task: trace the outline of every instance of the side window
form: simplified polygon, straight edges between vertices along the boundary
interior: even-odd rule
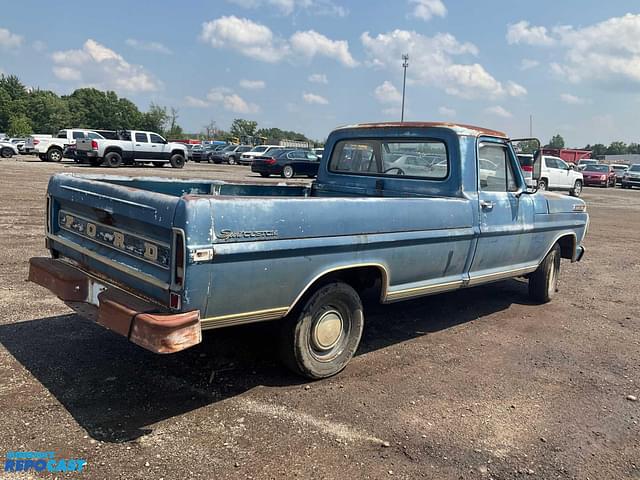
[[[562,160],[558,159],[556,159],[556,164],[558,169],[559,168],[563,170],[569,170],[567,163]]]
[[[63,130],[58,132],[57,138],[62,139],[66,139],[67,137],[67,131],[65,130]]]
[[[508,152],[505,146],[497,144],[481,144],[479,150],[479,168],[480,190],[487,192],[508,192],[517,190],[517,186]]]
[[[329,168],[331,172],[379,176],[399,176],[412,178],[443,179],[447,177],[449,172],[449,166],[447,150],[444,142],[435,140],[413,141],[395,141],[362,140],[358,141],[341,141],[336,144],[332,153]]]
[[[96,133],[92,132],[88,132],[87,134],[87,138],[92,139],[101,139],[104,138],[100,135]]]
[[[136,134],[135,132],[135,141],[138,142],[148,143],[147,133],[141,133],[137,132]]]
[[[546,157],[545,159],[545,163],[547,168],[558,168],[557,164],[555,159]]]
[[[149,133],[150,141],[151,143],[162,144],[166,143],[165,142],[165,140],[157,134],[151,133],[150,135]]]
[[[72,138],[78,140],[76,139],[81,139],[85,138],[85,134],[84,132],[76,131],[72,131]]]

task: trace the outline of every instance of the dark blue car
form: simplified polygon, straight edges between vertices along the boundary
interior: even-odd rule
[[[265,178],[271,175],[280,175],[286,178],[292,178],[296,175],[303,175],[312,178],[317,176],[319,165],[319,157],[310,150],[279,149],[281,150],[273,150],[266,156],[257,157],[253,160],[251,168],[252,172],[258,173]]]

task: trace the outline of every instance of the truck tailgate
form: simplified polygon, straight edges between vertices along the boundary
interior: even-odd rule
[[[173,228],[173,220],[179,197],[162,194],[111,183],[98,177],[88,178],[65,174],[52,176],[49,184],[47,208],[47,235],[49,246],[56,254],[68,259],[84,270],[152,300],[164,305],[168,304],[169,290],[176,285],[174,251],[184,255],[184,236],[180,230]]]

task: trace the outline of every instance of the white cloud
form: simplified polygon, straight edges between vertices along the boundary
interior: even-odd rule
[[[414,5],[412,16],[427,21],[434,17],[434,16],[445,17],[447,13],[447,10],[442,0],[409,0],[409,3]]]
[[[512,118],[513,116],[511,113],[501,106],[495,106],[485,109],[485,113],[492,115],[498,116],[504,118]]]
[[[442,106],[443,107],[439,107],[438,111],[441,116],[448,118],[455,117],[457,113],[455,109],[450,108]]]
[[[353,67],[357,65],[350,52],[348,42],[341,40],[332,40],[325,36],[312,30],[295,32],[288,40],[278,37],[266,26],[247,19],[233,16],[225,16],[212,21],[203,23],[200,39],[215,48],[225,48],[233,50],[253,59],[271,63],[276,63],[285,59],[294,60],[301,58],[310,60],[317,56],[332,58],[346,66]]]
[[[409,54],[408,82],[439,88],[449,94],[464,98],[491,97],[499,97],[507,95],[522,95],[522,88],[516,88],[510,83],[506,87],[489,73],[478,63],[456,63],[457,57],[473,57],[479,54],[477,47],[470,43],[461,43],[451,34],[437,34],[432,37],[425,36],[414,31],[396,30],[373,37],[366,32],[361,35],[361,41],[369,59],[368,65],[377,68],[383,68],[396,72],[400,67],[401,56],[405,53]]]
[[[203,24],[200,39],[216,48],[228,48],[236,51],[248,57],[267,62],[274,63],[280,61],[287,53],[286,45],[276,39],[269,28],[261,24],[256,23],[250,20],[233,16],[225,16]]]
[[[347,16],[349,12],[347,8],[336,4],[330,0],[227,0],[230,2],[248,9],[267,8],[274,7],[283,15],[290,15],[297,11],[304,11],[310,14],[317,15],[325,15],[343,17]]]
[[[587,100],[583,98],[567,93],[564,93],[560,95],[561,102],[562,101],[567,104],[572,105],[582,105],[588,102],[587,101]]]
[[[628,14],[621,17],[615,17],[585,28],[576,28],[569,26],[561,27],[554,30],[560,39],[560,43],[566,50],[566,58],[563,64],[556,63],[552,65],[552,70],[572,83],[592,83],[617,90],[624,89],[640,89],[640,44],[638,40],[640,36],[640,14]]]
[[[527,21],[523,20],[515,24],[509,24],[506,36],[508,44],[523,44],[537,46],[550,46],[555,43],[554,39],[549,36],[547,28],[543,26],[533,26]]]
[[[44,52],[47,48],[47,44],[42,41],[38,40],[32,43],[32,47],[36,52],[40,53]]]
[[[329,102],[326,98],[316,94],[310,93],[303,93],[303,99],[306,103],[311,104],[325,105],[329,103]]]
[[[264,81],[260,80],[251,80],[244,79],[240,80],[239,85],[243,88],[250,90],[256,90],[263,89],[266,87],[266,83]]]
[[[388,81],[385,81],[384,83],[375,88],[374,93],[375,98],[381,103],[386,104],[400,104],[402,97],[401,92],[392,84]]]
[[[324,74],[313,74],[308,77],[308,81],[312,83],[325,84],[329,84],[328,79],[326,75]]]
[[[290,44],[294,54],[299,54],[311,59],[317,55],[332,58],[348,67],[354,67],[358,64],[353,58],[349,50],[348,42],[343,40],[332,40],[325,36],[312,30],[302,32],[297,32],[292,35],[290,39]]]
[[[525,87],[516,83],[512,81],[508,81],[506,85],[505,89],[508,94],[509,95],[513,97],[525,96],[528,93]]]
[[[190,107],[201,108],[207,108],[211,106],[210,103],[204,100],[191,96],[186,96],[185,98],[185,102],[186,106]]]
[[[129,46],[133,48],[138,50],[166,54],[168,55],[174,53],[167,47],[159,42],[151,41],[147,42],[131,38],[128,38],[125,43]]]
[[[520,70],[524,71],[535,68],[536,67],[540,65],[540,62],[536,60],[528,59],[523,59],[521,62],[520,66]]]
[[[210,90],[206,97],[210,105],[215,106],[221,106],[226,110],[234,113],[245,114],[250,114],[257,113],[260,109],[258,105],[248,102],[238,95],[229,89],[224,87],[215,87]]]
[[[55,51],[51,56],[54,63],[53,72],[56,77],[65,81],[71,81],[83,85],[89,85],[104,89],[110,89],[127,92],[141,92],[156,91],[160,89],[161,83],[150,74],[141,66],[129,64],[121,55],[89,38],[80,50]]]
[[[7,50],[15,48],[21,46],[24,40],[22,36],[13,33],[9,30],[4,28],[0,28],[0,48]]]

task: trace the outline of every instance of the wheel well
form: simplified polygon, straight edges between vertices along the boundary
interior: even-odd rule
[[[58,150],[62,151],[62,148],[56,145],[52,145],[54,146],[50,146],[47,151],[48,152],[52,150]]]
[[[104,155],[105,156],[110,153],[117,153],[121,156],[123,156],[122,150],[120,148],[116,147],[110,147],[105,150]]]
[[[183,151],[181,150],[173,150],[172,152],[171,150],[171,155],[179,154],[186,158],[186,157]]]
[[[561,258],[573,260],[575,251],[576,243],[576,238],[572,235],[565,235],[559,239],[557,243],[560,245],[561,251]]]
[[[378,302],[382,300],[382,294],[386,291],[387,277],[385,269],[381,266],[368,265],[366,266],[339,268],[335,270],[325,273],[315,279],[303,290],[290,307],[290,310],[304,304],[305,299],[322,286],[330,283],[338,281],[346,283],[356,290],[361,297],[366,290],[368,296],[371,291],[371,299],[375,298]]]

